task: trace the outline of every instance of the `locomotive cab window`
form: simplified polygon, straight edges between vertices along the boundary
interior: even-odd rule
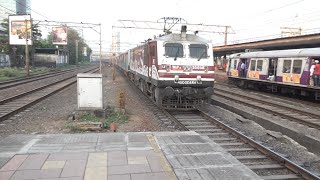
[[[284,60],[283,63],[283,73],[290,73],[291,71],[291,60]]]
[[[300,74],[301,72],[302,64],[302,60],[294,60],[293,65],[293,73],[296,74]]]
[[[165,46],[165,56],[172,57],[183,57],[183,45],[179,43],[166,43]]]
[[[189,45],[190,57],[193,58],[206,58],[207,56],[207,46],[203,44],[191,44]]]

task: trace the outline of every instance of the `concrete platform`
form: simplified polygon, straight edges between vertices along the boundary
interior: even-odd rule
[[[122,180],[145,180],[204,179],[260,179],[257,175],[208,138],[193,132],[147,132],[143,133],[68,134],[36,135],[13,135],[1,140],[0,141],[0,180],[7,180],[37,179],[58,180],[97,180],[104,179],[113,180],[117,179]]]

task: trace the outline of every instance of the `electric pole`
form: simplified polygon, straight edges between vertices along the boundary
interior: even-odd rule
[[[77,66],[78,62],[78,40],[76,40],[76,61],[75,63]]]
[[[27,22],[29,21],[25,20],[25,31],[26,43],[25,52],[26,56],[25,54],[26,58],[26,71],[28,77],[29,75],[29,59],[28,44],[28,29]],[[30,30],[31,32],[31,29]]]

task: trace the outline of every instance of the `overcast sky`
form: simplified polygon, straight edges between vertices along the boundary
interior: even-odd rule
[[[280,27],[287,27],[302,28],[302,32],[307,33],[311,31],[306,29],[320,28],[320,0],[267,0],[263,1],[253,0],[193,0],[163,0],[159,1],[149,0],[117,0],[113,1],[109,0],[105,1],[99,0],[56,0],[52,1],[40,0],[31,0],[31,9],[37,12],[32,12],[32,18],[39,20],[48,19],[40,15],[44,15],[52,20],[61,21],[102,23],[102,29],[103,51],[109,51],[111,43],[112,35],[112,31],[120,31],[120,42],[140,42],[153,37],[154,34],[160,34],[162,31],[145,31],[130,29],[112,29],[112,25],[119,25],[116,20],[123,19],[156,21],[163,17],[180,17],[185,19],[189,23],[200,23],[212,25],[230,25],[235,33],[228,36],[229,43],[245,39],[252,38],[261,37],[269,35],[280,35],[281,31]],[[84,37],[93,48],[97,51],[99,36],[97,33],[90,29],[83,32]],[[213,34],[205,34],[206,37],[211,40],[213,44],[223,43],[224,39],[223,35]],[[122,50],[129,45],[124,43],[120,45]]]

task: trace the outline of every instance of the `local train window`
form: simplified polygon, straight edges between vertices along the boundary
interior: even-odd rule
[[[191,44],[189,45],[190,57],[193,58],[206,58],[207,56],[207,46],[203,44]]]
[[[166,43],[165,46],[165,55],[169,57],[183,57],[183,45],[179,43]]]
[[[251,60],[250,69],[251,71],[255,71],[256,61],[257,60]]]
[[[232,63],[233,61],[233,69],[237,69],[237,60],[233,60]]]
[[[262,69],[263,61],[261,60],[257,60],[257,66],[256,71],[262,71]]]
[[[294,60],[293,65],[293,73],[296,74],[300,74],[301,73],[302,61],[303,60]]]
[[[290,73],[291,71],[291,60],[284,60],[283,67],[283,73]]]

